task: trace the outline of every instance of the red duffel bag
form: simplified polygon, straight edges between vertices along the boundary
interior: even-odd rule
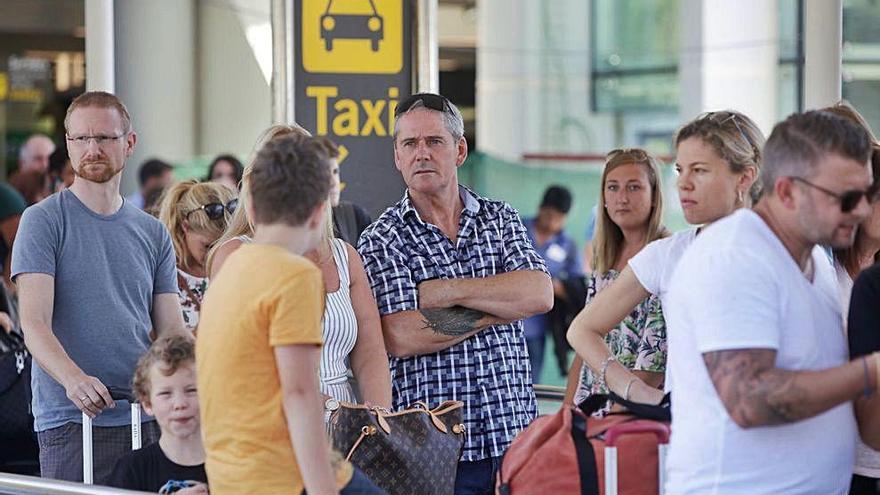
[[[546,493],[594,495],[654,495],[662,492],[665,452],[669,436],[669,397],[659,406],[635,404],[612,395],[613,401],[628,407],[626,412],[609,414],[602,418],[590,416],[610,399],[606,396],[592,396],[578,408],[564,407],[555,415],[539,417],[515,439],[502,459],[496,484],[496,494],[501,495],[524,495]]]

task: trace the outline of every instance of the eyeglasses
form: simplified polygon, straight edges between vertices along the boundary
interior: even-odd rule
[[[792,176],[788,178],[800,182],[828,195],[838,200],[840,204],[841,213],[848,213],[854,210],[860,203],[863,198],[867,198],[870,202],[872,198],[871,190],[851,190],[840,193],[836,193],[825,188],[817,185],[800,177]]]
[[[122,138],[126,137],[129,133],[124,133],[120,135],[100,135],[66,136],[67,141],[77,146],[87,146],[90,140],[94,140],[99,147],[108,145]]]
[[[234,213],[238,205],[239,200],[237,198],[230,201],[224,205],[224,204],[218,202],[206,204],[199,207],[186,213],[184,218],[188,218],[192,214],[203,209],[210,220],[218,220],[224,216],[224,211],[227,211],[230,215]]]
[[[451,102],[445,97],[441,95],[430,93],[419,93],[410,96],[398,103],[394,112],[395,118],[408,111],[420,100],[423,106],[427,108],[445,113],[447,110],[452,111]]]
[[[731,120],[743,139],[749,146],[752,150],[756,160],[759,153],[757,146],[752,141],[739,124],[736,112],[719,111],[717,112],[709,112],[701,116],[700,119],[706,119],[714,123],[720,127]]]

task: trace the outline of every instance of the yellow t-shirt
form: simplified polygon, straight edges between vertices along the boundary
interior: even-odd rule
[[[202,304],[196,353],[202,429],[207,454],[206,469],[212,494],[299,494],[304,487],[283,411],[281,386],[273,350],[274,346],[305,344],[322,345],[321,321],[324,302],[324,289],[320,271],[309,261],[278,246],[253,244],[243,246],[229,256],[217,278],[212,281]],[[352,468],[347,462],[337,469],[337,482],[340,489],[351,480]]]

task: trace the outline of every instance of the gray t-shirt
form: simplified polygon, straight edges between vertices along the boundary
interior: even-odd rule
[[[127,202],[114,214],[106,216],[91,211],[70,190],[64,190],[27,209],[23,214],[13,250],[12,271],[13,280],[21,273],[44,273],[54,276],[55,288],[52,330],[69,356],[86,374],[97,377],[107,386],[129,388],[137,361],[148,349],[153,295],[163,293],[177,293],[175,256],[169,233],[160,222]],[[81,413],[66,396],[65,389],[35,363],[32,374],[33,406],[36,431],[43,431],[74,421],[81,422]],[[122,426],[130,423],[128,402],[118,401],[116,408],[106,410],[93,421],[96,426]]]

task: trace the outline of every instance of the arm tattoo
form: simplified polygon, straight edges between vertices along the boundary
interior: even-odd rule
[[[423,329],[432,329],[435,333],[450,336],[460,336],[471,332],[480,328],[478,322],[487,315],[484,312],[459,306],[455,306],[448,308],[427,308],[419,310],[423,317]]]
[[[813,414],[809,409],[807,391],[796,383],[794,372],[774,368],[776,351],[764,349],[745,349],[710,352],[703,355],[705,364],[716,390],[732,419],[742,426],[758,426],[789,423],[807,418]]]

